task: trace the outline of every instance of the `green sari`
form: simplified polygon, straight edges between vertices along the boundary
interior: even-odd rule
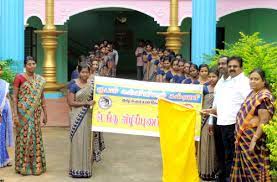
[[[33,80],[28,80],[23,83],[19,86],[17,108],[18,112],[19,126],[17,126],[15,146],[15,168],[16,172],[25,175],[40,175],[46,171],[46,163],[44,150],[42,138],[41,125],[40,126],[41,118],[41,113],[42,109],[41,104],[41,97],[43,92],[44,86],[46,82],[42,76],[35,75]]]

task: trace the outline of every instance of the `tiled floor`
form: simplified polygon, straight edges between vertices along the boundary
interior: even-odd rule
[[[47,126],[59,126],[68,127],[69,125],[69,107],[66,100],[66,97],[62,97],[64,98],[54,99],[47,99],[46,102],[47,111],[48,121]]]

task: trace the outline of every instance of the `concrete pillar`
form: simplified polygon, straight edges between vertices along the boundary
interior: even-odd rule
[[[192,19],[192,59],[193,63],[197,64],[201,64],[205,61],[204,59],[204,55],[211,55],[215,54],[216,42],[216,0],[193,0],[192,5],[193,12]]]

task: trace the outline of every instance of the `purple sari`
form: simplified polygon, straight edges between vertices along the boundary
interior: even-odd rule
[[[7,98],[8,93],[9,89],[9,84],[5,81],[0,79],[0,112],[2,115],[2,122],[0,122],[0,168],[3,167],[7,166],[9,164],[10,160],[7,150],[7,147],[12,147],[13,145],[13,129],[12,114],[9,100]]]

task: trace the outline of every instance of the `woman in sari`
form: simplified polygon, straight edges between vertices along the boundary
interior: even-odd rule
[[[165,82],[170,83],[174,82],[174,78],[177,74],[179,70],[178,64],[179,66],[179,60],[175,59],[172,59],[171,62],[170,72],[169,70],[165,75]]]
[[[150,53],[149,55],[147,59],[148,59],[147,68],[148,77],[148,81],[152,81],[152,82],[156,80],[157,73],[157,69],[159,62],[160,58],[158,54],[158,50],[155,48],[153,48],[152,51],[151,55]]]
[[[199,69],[197,65],[195,64],[191,64],[189,69],[190,73],[190,77],[182,81],[182,84],[200,84],[199,79],[198,81],[199,75]]]
[[[216,179],[216,174],[218,169],[216,156],[215,143],[214,135],[213,135],[209,131],[209,119],[211,119],[214,117],[202,116],[202,120],[201,135],[199,148],[198,155],[199,171],[201,179],[207,181],[211,181]],[[217,69],[211,69],[208,76],[210,85],[204,87],[204,96],[203,109],[207,109],[211,108],[214,100],[214,89],[217,82],[219,78],[219,73]]]
[[[231,174],[231,181],[234,182],[259,182],[271,182],[270,170],[269,151],[266,145],[265,140],[265,136],[262,130],[262,126],[267,123],[272,117],[274,112],[273,97],[270,91],[267,83],[265,79],[265,73],[260,69],[254,69],[250,74],[250,84],[252,91],[245,100],[241,107],[240,111],[238,112],[236,126],[235,149],[235,155],[233,160],[233,164]]]
[[[206,64],[201,64],[199,67],[199,76],[198,80],[201,85],[207,85],[209,81],[208,77],[209,73],[209,66]]]
[[[101,159],[101,153],[105,148],[103,133],[101,132],[93,132],[93,160],[97,162],[99,162]],[[98,69],[99,71],[99,65],[97,61],[98,60],[93,60],[91,65],[90,68],[91,69],[90,74],[89,81],[92,85],[94,82],[94,80],[95,76],[99,76]],[[103,75],[100,74],[101,76],[113,77],[112,70],[112,65],[108,60],[107,67],[108,71],[107,72],[103,71],[102,72]],[[109,68],[111,69],[108,69]]]
[[[0,168],[12,165],[8,154],[7,147],[12,147],[13,145],[13,129],[12,114],[8,97],[9,89],[9,83],[1,79],[0,80],[0,129]],[[1,77],[3,69],[1,65],[0,66],[0,77]]]
[[[144,64],[143,69],[143,73],[144,77],[143,80],[148,81],[149,79],[148,64],[149,66],[149,59],[148,59],[151,54],[152,54],[152,50],[153,46],[149,43],[147,43],[145,47],[145,51],[143,53],[143,60]]]
[[[99,64],[97,60],[93,58],[93,60],[92,58],[89,64],[90,68],[90,72],[89,81],[94,80],[94,77],[99,75]]]
[[[93,155],[91,136],[91,126],[92,110],[89,108],[92,107],[94,103],[93,98],[93,80],[91,80],[91,84],[88,80],[90,75],[90,69],[89,65],[85,63],[78,64],[79,78],[71,81],[68,87],[69,90],[68,95],[68,103],[71,108],[71,117],[70,140],[70,154],[69,171],[69,175],[74,178],[88,178],[92,176],[92,171]]]
[[[165,77],[166,73],[170,71],[170,68],[171,62],[168,56],[166,58],[165,56],[160,59],[160,64],[157,66],[159,66],[157,70],[156,82],[165,82]]]
[[[43,127],[47,122],[47,116],[44,95],[43,91],[46,82],[44,78],[39,75],[35,74],[36,65],[36,61],[31,57],[27,57],[24,62],[26,73],[19,74],[15,77],[14,84],[14,122],[16,126],[15,156],[15,171],[20,174],[25,175],[40,175],[46,171],[46,163],[44,150],[42,138],[41,125],[41,113],[43,109]]]

